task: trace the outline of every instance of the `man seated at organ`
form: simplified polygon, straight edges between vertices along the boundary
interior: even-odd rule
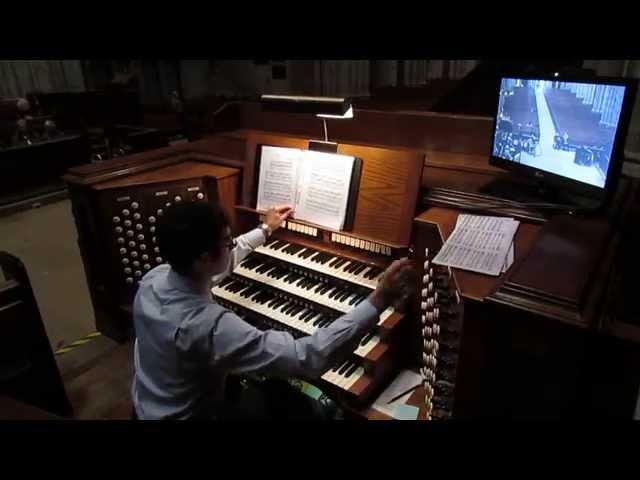
[[[290,207],[274,207],[267,212],[263,225],[233,240],[227,219],[219,207],[201,203],[178,203],[169,208],[158,225],[158,242],[168,263],[159,266],[147,273],[140,283],[133,307],[136,338],[134,352],[135,373],[131,389],[136,417],[143,419],[236,418],[245,414],[244,408],[253,410],[254,417],[264,407],[266,417],[273,416],[268,407],[243,402],[243,398],[231,400],[224,390],[229,375],[256,373],[279,377],[318,377],[328,368],[348,355],[355,342],[377,323],[380,313],[390,306],[400,310],[411,295],[415,284],[414,271],[408,259],[394,261],[384,273],[376,289],[353,309],[311,335],[297,339],[287,332],[257,329],[215,302],[211,293],[212,284],[228,275],[248,254],[261,245],[291,214]]]

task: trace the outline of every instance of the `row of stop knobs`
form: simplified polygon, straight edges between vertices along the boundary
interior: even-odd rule
[[[420,307],[422,342],[422,366],[420,370],[425,396],[424,400],[427,420],[431,420],[434,409],[435,386],[438,379],[436,374],[441,346],[439,340],[444,330],[441,325],[456,316],[456,306],[461,302],[458,292],[450,288],[452,273],[449,267],[441,267],[431,263],[428,249],[426,247],[420,299]]]

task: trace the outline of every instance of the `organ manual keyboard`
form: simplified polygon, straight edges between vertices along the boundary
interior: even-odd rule
[[[235,268],[232,274],[211,289],[217,301],[260,328],[273,328],[290,332],[296,338],[312,334],[362,302],[376,287],[381,274],[392,261],[408,254],[411,223],[414,213],[424,157],[417,152],[345,145],[339,145],[338,153],[355,156],[362,160],[362,169],[352,230],[339,231],[291,218],[263,245],[255,250]],[[403,315],[388,307],[380,316],[376,326],[355,342],[350,356],[339,360],[317,379],[308,379],[329,393],[351,405],[363,405],[384,386],[403,359]],[[248,163],[256,160],[262,144],[306,149],[306,141],[289,137],[253,134],[248,137]],[[262,220],[261,213],[254,209],[256,189],[255,184],[246,201],[237,207],[238,220],[245,231]]]

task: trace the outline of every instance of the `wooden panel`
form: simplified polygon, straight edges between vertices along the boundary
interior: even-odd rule
[[[447,151],[488,156],[492,139],[493,118],[489,117],[444,114],[429,112],[403,111],[380,111],[354,108],[354,119],[348,120],[327,120],[329,140],[341,143],[356,143],[392,147],[402,147],[423,150]],[[262,112],[259,104],[246,102],[234,106],[240,113],[240,124],[242,128],[305,136],[310,139],[322,139],[323,134],[322,120],[309,115],[291,114],[272,112]],[[237,128],[237,122],[231,122],[232,128]]]
[[[228,159],[242,160],[244,153],[245,143],[242,138],[227,136],[217,136],[193,142],[184,143],[127,156],[121,159],[116,159],[101,163],[85,165],[70,169],[68,173],[70,178],[85,178],[92,177],[116,170],[120,170],[144,163],[190,153],[201,153],[211,155],[218,155]]]
[[[144,185],[153,183],[210,176],[218,178],[224,178],[240,174],[238,169],[192,161],[186,161],[180,163],[166,166],[161,168],[100,183],[95,186],[96,190],[103,190],[113,188]]]
[[[527,261],[515,269],[510,281],[515,284],[526,285],[536,290],[551,292],[555,296],[576,303],[580,302],[592,270],[603,251],[604,243],[609,232],[605,222],[588,222],[572,219],[567,216],[555,217],[553,224],[549,223],[540,241],[530,253]],[[559,264],[563,268],[556,268]]]
[[[231,230],[234,235],[237,235],[245,232],[238,232],[237,230],[238,224],[237,223],[235,206],[237,203],[239,198],[240,176],[238,171],[233,175],[218,180],[218,195],[220,204],[229,219]]]
[[[353,230],[354,233],[401,244],[408,245],[410,239],[411,221],[406,221],[414,216],[423,163],[423,155],[417,152],[392,150],[350,145],[339,145],[338,153],[354,156],[363,159],[363,168],[357,202],[357,207]]]
[[[362,159],[363,167],[357,203],[353,233],[384,242],[388,242],[408,246],[412,219],[414,215],[424,160],[423,153],[407,149],[386,149],[374,147],[340,144],[337,153],[356,156]],[[244,196],[243,203],[248,206],[255,207],[256,178],[255,165],[257,146],[262,145],[273,145],[304,149],[308,148],[308,139],[297,137],[274,135],[251,131],[244,133],[248,138],[247,157],[245,169],[245,194],[250,188],[254,194]]]

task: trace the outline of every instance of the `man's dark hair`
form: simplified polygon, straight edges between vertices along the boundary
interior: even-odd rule
[[[194,261],[203,253],[207,252],[211,253],[218,252],[222,244],[225,229],[229,224],[228,220],[222,209],[218,205],[196,202],[184,202],[174,204],[168,208],[163,216],[159,217],[158,224],[157,237],[162,256],[166,259],[173,269],[182,274],[188,274]]]

